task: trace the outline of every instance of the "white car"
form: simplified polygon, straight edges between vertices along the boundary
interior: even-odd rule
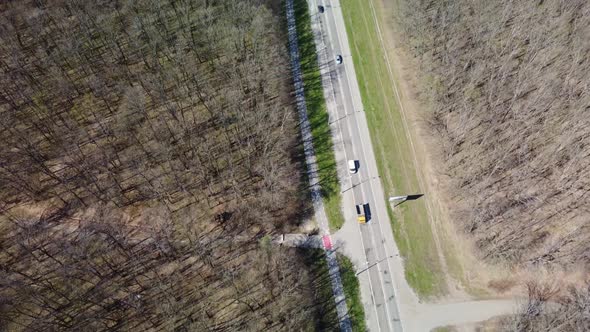
[[[352,174],[353,174],[357,173],[358,169],[358,161],[356,160],[349,160],[348,163],[349,172]]]
[[[341,55],[337,55],[335,59],[337,64],[342,64],[343,60],[342,56]]]

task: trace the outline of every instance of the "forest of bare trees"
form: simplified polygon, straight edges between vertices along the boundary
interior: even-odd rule
[[[280,0],[56,0],[27,0],[0,3],[0,277],[0,330],[52,331],[61,330],[176,330],[180,331],[281,330],[310,330],[320,314],[315,286],[327,278],[311,270],[303,252],[271,247],[265,235],[292,227],[308,212],[298,144],[280,9]]]
[[[126,218],[111,206],[97,206],[92,216],[77,218],[67,217],[68,211],[63,209],[48,211],[38,219],[12,219],[12,223],[3,227],[0,285],[0,330],[49,331],[71,330],[82,331],[227,331],[246,330],[251,331],[297,329],[313,329],[317,311],[313,283],[329,281],[328,276],[311,274],[300,252],[270,247],[270,243],[253,239],[240,242],[232,241],[237,230],[219,225],[211,227],[192,225],[190,231],[175,231],[175,226],[159,208],[145,211],[141,225],[128,226]]]
[[[573,286],[561,293],[558,284],[548,284],[530,283],[527,285],[528,295],[528,301],[522,305],[522,307],[518,314],[512,317],[507,317],[502,320],[502,329],[508,331],[537,332],[565,331],[578,332],[590,331],[590,283],[583,287],[577,288]]]
[[[459,226],[474,237],[480,250],[479,255],[489,261],[516,266],[581,271],[584,276],[590,271],[590,111],[590,4],[587,0],[493,1],[476,0],[414,1],[401,0],[395,18],[404,38],[406,51],[415,56],[421,87],[419,93],[423,103],[432,109],[425,119],[432,134],[440,143],[440,164],[446,179],[452,216]],[[517,314],[504,320],[503,331],[590,331],[590,295],[588,285],[568,285],[557,282],[553,285],[528,283],[528,300]]]
[[[590,267],[590,119],[590,2],[585,0],[495,1],[448,0],[442,1],[421,0],[417,1],[399,1],[399,15],[394,15],[404,36],[406,49],[415,56],[422,83],[421,98],[433,108],[427,119],[432,133],[441,143],[441,163],[447,176],[453,217],[463,229],[474,237],[483,257],[490,261],[511,263],[520,265],[583,269]]]

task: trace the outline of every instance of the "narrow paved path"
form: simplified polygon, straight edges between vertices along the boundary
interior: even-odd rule
[[[289,247],[310,248],[324,248],[324,244],[322,236],[316,235],[311,235],[303,234],[297,233],[299,234],[283,234],[275,236],[271,240],[273,244],[281,246]]]
[[[460,325],[485,321],[494,317],[498,316],[514,314],[518,308],[519,303],[515,300],[484,300],[480,301],[471,301],[442,304],[431,304],[429,303],[419,304],[415,307],[416,311],[407,316],[409,321],[406,325],[408,331],[430,331],[436,327]]]
[[[307,108],[305,100],[299,53],[293,0],[286,0],[286,9],[288,34],[292,73],[294,82],[297,108],[300,120],[300,128],[308,174],[313,205],[314,207],[316,220],[320,229],[320,234],[322,237],[333,291],[341,330],[346,331],[352,330],[341,279],[335,251],[332,247],[328,221],[326,215],[321,194],[318,175],[318,169],[312,141],[311,127],[307,115]]]

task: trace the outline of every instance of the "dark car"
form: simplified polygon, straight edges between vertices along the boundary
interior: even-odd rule
[[[364,224],[367,222],[366,217],[364,211],[364,205],[362,204],[357,204],[356,206],[357,220],[359,223]]]
[[[324,13],[324,6],[320,5],[318,7],[319,13]]]
[[[357,217],[357,221],[362,224],[364,224],[368,223],[371,219],[371,214],[368,202],[364,204],[357,204],[356,207]]]

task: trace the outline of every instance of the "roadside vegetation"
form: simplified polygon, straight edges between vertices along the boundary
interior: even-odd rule
[[[520,271],[505,279],[506,285],[526,284],[529,299],[515,315],[503,319],[502,331],[581,331],[590,329],[589,315],[590,293],[587,277],[590,266],[590,232],[587,226],[590,182],[588,178],[590,133],[588,81],[590,77],[588,36],[590,32],[590,3],[584,0],[520,2],[508,1],[417,1],[397,0],[391,15],[404,42],[400,43],[407,53],[414,56],[412,65],[419,83],[420,101],[427,105],[424,124],[440,153],[432,156],[439,167],[443,186],[453,204],[449,206],[452,219],[477,246],[476,257],[486,262],[507,266],[512,271]],[[540,271],[548,271],[545,275],[539,280]]]
[[[590,232],[587,227],[590,183],[586,175],[589,169],[590,120],[587,115],[590,98],[588,92],[590,46],[587,41],[590,30],[590,3],[583,0],[560,2],[465,1],[443,2],[399,0],[392,13],[407,52],[415,57],[415,72],[419,82],[421,99],[429,106],[425,116],[426,131],[433,137],[436,162],[440,166],[441,184],[453,204],[449,206],[452,219],[477,246],[476,257],[486,262],[507,266],[524,274],[546,268],[563,281],[563,275],[587,274],[590,265]],[[517,284],[522,280],[514,279],[512,283]]]
[[[367,330],[365,319],[364,311],[361,298],[359,281],[358,280],[354,266],[346,256],[338,254],[338,259],[345,296],[353,331],[363,332]]]
[[[337,169],[330,130],[328,113],[323,93],[323,89],[316,51],[307,2],[303,0],[294,0],[294,7],[296,19],[296,25],[301,63],[309,122],[311,126],[313,141],[317,162],[322,195],[331,230],[335,231],[341,228],[344,223],[344,219],[342,213],[340,189],[337,173]]]
[[[458,330],[452,326],[444,326],[442,327],[438,327],[430,331],[433,332],[455,332]]]
[[[472,236],[480,250],[480,257],[490,262],[506,263],[517,266],[539,266],[589,269],[590,233],[587,228],[590,182],[586,175],[589,168],[590,121],[587,115],[590,96],[587,92],[590,73],[588,62],[590,47],[586,41],[590,32],[590,3],[585,0],[525,2],[499,1],[457,1],[453,2],[409,1],[400,0],[395,18],[406,41],[407,48],[420,62],[418,74],[423,82],[422,96],[433,105],[427,120],[430,124],[430,132],[439,141],[441,171],[449,176],[448,186],[451,200],[456,203],[450,208],[459,227]]]
[[[293,229],[309,210],[308,199],[299,192],[303,179],[297,137],[297,123],[291,94],[292,88],[278,2],[255,0],[184,1],[30,1],[1,2],[0,8],[0,228],[0,327],[1,331],[128,330],[133,331],[314,330],[318,319],[325,319],[324,301],[334,297],[323,290],[329,282],[324,267],[315,267],[301,251],[272,246],[267,235]]]
[[[366,115],[379,171],[386,195],[400,195],[414,193],[419,187],[409,142],[407,138],[384,56],[384,51],[380,43],[370,6],[367,2],[355,0],[342,0],[341,4],[364,108]],[[420,296],[424,297],[438,295],[445,291],[446,285],[441,275],[441,268],[425,204],[422,199],[398,206],[393,212],[389,205],[388,211],[396,241],[401,254],[405,259],[405,271],[407,280]]]
[[[316,277],[311,286],[315,302],[319,305],[318,310],[316,310],[315,325],[314,331],[339,331],[339,322],[331,282],[329,275],[329,270],[324,250],[320,249],[315,249],[307,248],[298,250],[305,259],[306,264],[309,266],[312,273]]]
[[[581,286],[565,285],[557,281],[550,283],[545,283],[531,282],[527,283],[528,299],[521,307],[515,315],[501,319],[501,326],[503,331],[526,332],[563,331],[587,331],[590,327],[590,316],[587,311],[590,306],[590,284],[587,283]]]

